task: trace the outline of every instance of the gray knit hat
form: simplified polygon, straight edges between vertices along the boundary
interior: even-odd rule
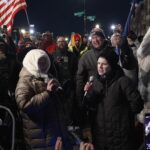
[[[102,37],[104,40],[106,38],[104,32],[101,28],[93,28],[91,31],[90,36],[93,37],[91,36],[96,35]]]

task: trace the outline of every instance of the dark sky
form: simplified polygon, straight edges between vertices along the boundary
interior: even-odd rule
[[[29,17],[30,23],[35,25],[35,29],[40,32],[43,32],[48,30],[54,32],[54,34],[58,35],[59,34],[69,34],[72,32],[77,32],[82,33],[83,31],[83,18],[76,17],[72,14],[75,12],[82,11],[83,9],[83,0],[26,0],[28,6],[27,9]],[[87,31],[90,31],[93,26],[97,23],[100,23],[105,31],[106,32],[110,32],[110,24],[115,23],[120,23],[123,25],[125,24],[130,8],[131,4],[131,0],[85,0],[86,1],[86,9],[87,15],[95,15],[97,19],[93,22],[87,22]],[[23,11],[18,13],[15,19],[15,26],[21,27],[22,26],[27,26],[27,22],[26,17],[24,12]]]

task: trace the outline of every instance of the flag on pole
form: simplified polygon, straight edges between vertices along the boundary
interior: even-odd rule
[[[21,10],[26,8],[27,6],[26,2],[24,1],[26,0],[0,0],[0,26],[2,29],[5,24],[7,26],[7,30],[10,34],[12,29],[13,23],[13,21],[16,14]]]
[[[130,11],[128,15],[127,21],[126,21],[124,29],[123,36],[127,37],[126,36],[128,35],[130,29],[131,19],[132,16],[135,10],[135,7],[137,0],[132,0]]]

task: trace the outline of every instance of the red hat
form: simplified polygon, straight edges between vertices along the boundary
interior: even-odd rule
[[[74,35],[74,40],[76,41],[80,41],[81,39],[80,33],[79,35],[78,33]]]

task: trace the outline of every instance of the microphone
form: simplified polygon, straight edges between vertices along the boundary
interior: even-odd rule
[[[91,84],[92,84],[94,80],[94,76],[90,76],[89,79],[88,83],[89,82]],[[87,94],[89,89],[87,89],[84,94],[84,96],[85,98]]]

